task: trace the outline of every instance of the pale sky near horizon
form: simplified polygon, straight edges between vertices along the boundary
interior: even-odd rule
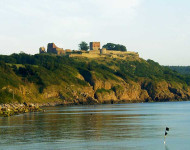
[[[190,65],[190,32],[189,28],[190,22],[190,0],[0,0],[0,54],[7,54],[18,53],[23,50],[25,53],[34,54],[38,53],[39,47],[43,46],[47,47],[47,43],[54,42],[59,47],[66,49],[78,49],[78,45],[81,41],[85,41],[88,43],[91,41],[100,41],[102,46],[103,45],[109,42],[125,45],[129,51],[137,51],[143,59],[151,59],[163,65]]]

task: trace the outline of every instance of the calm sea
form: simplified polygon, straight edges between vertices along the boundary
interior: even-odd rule
[[[134,150],[190,150],[190,102],[168,102],[166,103],[148,103],[126,104],[103,105],[87,106],[56,107],[43,108],[47,111],[43,113],[30,113],[4,118],[0,118],[0,149],[4,150],[15,149],[21,150],[24,149],[30,150],[31,149],[60,150],[64,149],[73,150],[94,150],[98,149],[113,150],[117,149]],[[166,144],[164,144],[164,133],[167,125],[170,129],[166,138]]]

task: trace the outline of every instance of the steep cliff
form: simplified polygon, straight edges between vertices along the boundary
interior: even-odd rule
[[[45,104],[49,103],[66,104],[84,104],[107,103],[134,102],[160,101],[181,100],[188,100],[190,97],[190,93],[189,78],[169,69],[169,68],[161,66],[157,63],[151,60],[146,61],[140,58],[136,58],[133,56],[127,56],[131,59],[121,60],[123,59],[103,58],[94,59],[80,58],[69,58],[61,56],[37,55],[16,54],[9,56],[0,56],[2,62],[0,62],[0,69],[1,73],[0,78],[0,96],[1,94],[0,102],[3,103],[16,102],[14,101],[22,102],[26,101],[27,102],[44,103]]]

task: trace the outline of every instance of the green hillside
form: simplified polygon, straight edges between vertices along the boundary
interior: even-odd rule
[[[7,103],[16,101],[21,102],[27,101],[28,102],[46,103],[51,102],[58,102],[66,104],[79,104],[102,103],[133,102],[138,101],[138,102],[151,101],[186,100],[190,97],[190,76],[184,76],[166,67],[161,66],[157,63],[151,60],[146,60],[139,58],[134,59],[127,58],[126,60],[106,57],[93,59],[87,58],[70,58],[66,56],[60,56],[43,54],[29,55],[23,53],[21,54],[13,54],[9,56],[0,55],[0,103]]]
[[[168,66],[169,68],[178,72],[185,75],[190,75],[190,66]]]

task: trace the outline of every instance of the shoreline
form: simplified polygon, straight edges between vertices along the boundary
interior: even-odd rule
[[[31,112],[38,112],[43,111],[38,104],[29,103],[25,103],[25,102],[23,103],[18,103],[2,104],[0,106],[0,117],[7,117],[20,114]]]
[[[111,100],[100,102],[96,101],[95,103],[95,101],[90,103],[86,102],[67,102],[69,103],[65,102],[57,102],[59,101],[44,103],[38,103],[39,107],[43,108],[44,107],[50,107],[63,106],[68,107],[66,106],[82,105],[97,105],[112,104],[123,104],[138,103],[150,103],[165,102],[177,102],[186,101],[190,101],[190,99],[180,99],[176,100],[176,99],[174,100],[165,100],[153,101],[149,101],[133,100],[122,100],[118,101],[120,100],[116,101]]]
[[[142,103],[150,103],[167,102],[175,102],[190,101],[189,99],[185,100],[179,99],[181,100],[171,100],[153,101],[138,101],[140,100],[133,101],[135,100],[131,101],[127,100],[128,101],[112,101],[112,100],[101,102],[85,103],[87,102],[82,103],[78,103],[74,102],[75,103],[69,102],[57,102],[59,101],[44,103],[25,103],[27,102],[21,103],[14,103],[4,104],[0,104],[0,117],[7,117],[16,115],[21,114],[32,112],[44,112],[43,107],[55,107],[64,106],[64,107],[80,105],[96,105],[113,104],[125,104]]]

